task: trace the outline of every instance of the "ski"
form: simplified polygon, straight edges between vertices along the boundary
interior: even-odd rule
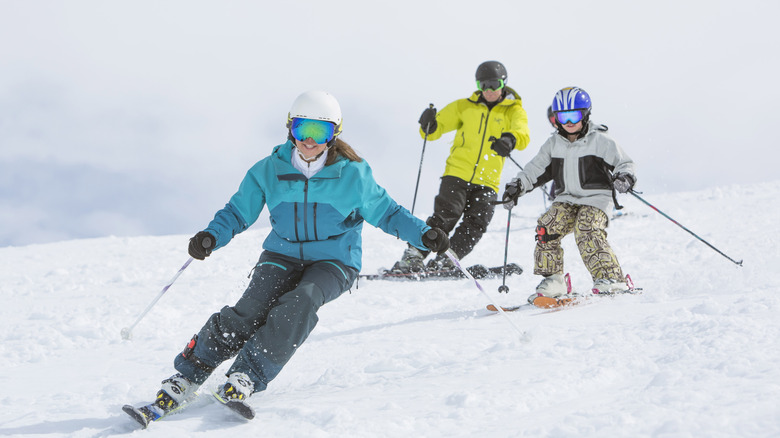
[[[137,408],[131,405],[123,405],[122,410],[126,413],[144,429],[145,429],[153,422],[159,421],[168,416],[178,412],[187,406],[190,402],[186,402],[166,413],[155,404],[157,403],[151,403]]]
[[[253,408],[241,400],[225,399],[220,396],[217,392],[213,391],[212,392],[213,397],[220,403],[229,409],[243,418],[249,420],[253,419],[255,415]]]
[[[559,298],[553,298],[544,296],[536,297],[532,304],[534,307],[544,309],[561,309],[566,307],[575,306],[582,303],[588,297],[575,293],[571,293],[570,295]]]
[[[465,275],[458,269],[450,270],[428,270],[420,272],[406,273],[394,272],[386,270],[378,274],[360,274],[358,278],[369,280],[389,280],[412,281],[441,280],[448,280],[465,278]],[[490,279],[502,277],[504,274],[504,266],[489,267],[479,264],[466,268],[471,275],[476,279]],[[514,263],[506,264],[506,275],[518,275],[522,274],[523,270],[521,266]]]
[[[172,414],[178,413],[183,409],[191,405],[193,401],[197,399],[200,393],[196,392],[188,399],[175,408],[165,412],[156,403],[151,403],[137,408],[131,405],[123,405],[122,410],[145,429],[152,423],[163,419]]]
[[[633,217],[640,218],[645,218],[649,216],[649,214],[640,214],[633,212],[625,212],[621,210],[614,210],[610,218],[610,221],[616,220],[618,219],[630,217],[635,218]]]
[[[614,220],[621,218],[624,218],[632,214],[631,212],[624,212],[620,210],[613,210],[613,212],[610,218],[611,221]]]
[[[148,428],[151,423],[159,421],[173,414],[178,413],[185,408],[193,404],[193,402],[198,396],[197,392],[194,396],[168,412],[164,412],[156,403],[151,403],[137,408],[131,405],[124,405],[121,409],[144,429]],[[227,400],[220,397],[216,392],[212,391],[212,394],[217,401],[228,408],[233,412],[248,420],[254,419],[255,414],[253,408],[242,401],[234,400]]]
[[[555,311],[579,305],[584,304],[593,297],[615,296],[629,294],[641,294],[644,289],[635,287],[629,275],[625,276],[628,289],[624,291],[605,293],[600,292],[596,289],[592,289],[589,294],[581,294],[573,291],[569,274],[567,272],[565,279],[567,287],[567,294],[556,298],[544,296],[539,296],[534,299],[532,303],[527,303],[515,306],[501,307],[504,312],[511,312],[524,309],[532,308],[547,309],[551,311]],[[496,312],[498,311],[493,304],[488,304],[486,307],[489,311]]]
[[[519,305],[506,307],[501,305],[501,310],[505,312],[512,312],[532,308],[532,305],[529,303]],[[486,307],[487,310],[494,312],[498,312],[498,309],[492,304],[488,304]]]
[[[546,297],[539,297],[534,300],[533,306],[545,310],[545,311],[535,314],[538,315],[560,311],[578,306],[583,306],[593,304],[595,297],[614,297],[620,295],[633,295],[642,293],[642,288],[636,288],[620,292],[608,293],[594,293],[581,295],[576,293],[571,296],[557,299]]]

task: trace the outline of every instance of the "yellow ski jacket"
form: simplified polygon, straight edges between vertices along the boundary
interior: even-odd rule
[[[502,169],[506,159],[498,155],[491,148],[490,136],[498,138],[504,133],[512,134],[516,141],[514,150],[524,150],[530,142],[526,110],[522,107],[521,99],[512,88],[507,87],[506,97],[490,109],[483,100],[480,102],[481,92],[474,92],[469,98],[456,100],[443,108],[436,116],[437,129],[427,136],[429,141],[439,139],[444,133],[457,130],[446,164],[444,176],[454,176],[470,183],[487,186],[498,193]],[[425,138],[424,132],[420,129],[421,136]]]

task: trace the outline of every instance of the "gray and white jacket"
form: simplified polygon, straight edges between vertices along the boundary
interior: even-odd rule
[[[606,126],[589,122],[588,132],[585,136],[572,142],[557,133],[553,134],[541,147],[538,153],[515,178],[521,182],[523,189],[527,192],[552,180],[555,182],[555,202],[560,202],[597,207],[607,213],[611,210],[612,198],[612,174],[628,173],[636,180],[633,161],[607,132]]]

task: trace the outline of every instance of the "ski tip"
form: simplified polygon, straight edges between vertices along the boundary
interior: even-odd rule
[[[138,409],[131,405],[123,405],[122,410],[127,414],[135,421],[144,429],[148,428],[149,423],[147,418]]]
[[[255,418],[255,413],[251,406],[248,405],[241,401],[229,401],[224,405],[241,416],[247,420],[251,420]]]
[[[512,307],[507,307],[501,306],[501,310],[505,312],[512,312],[523,309],[530,306],[527,304],[519,304],[521,305],[510,306]],[[498,312],[498,309],[492,304],[486,305],[486,309],[493,312]]]
[[[252,407],[247,404],[243,401],[234,400],[226,399],[220,396],[216,391],[212,391],[213,397],[221,404],[228,408],[233,412],[237,414],[241,417],[247,420],[251,420],[255,417],[255,413]]]

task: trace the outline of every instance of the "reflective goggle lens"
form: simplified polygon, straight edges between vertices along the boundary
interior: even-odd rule
[[[583,110],[573,110],[569,111],[561,111],[556,113],[556,117],[557,121],[561,124],[565,124],[570,123],[575,124],[583,120],[585,113]]]
[[[494,90],[498,90],[503,88],[505,84],[503,79],[488,79],[490,80],[479,81],[478,79],[477,84],[479,91]]]
[[[334,137],[334,133],[336,128],[335,124],[327,121],[299,118],[293,118],[291,129],[292,136],[299,141],[304,141],[308,138],[312,138],[317,144],[324,144],[328,142]]]

